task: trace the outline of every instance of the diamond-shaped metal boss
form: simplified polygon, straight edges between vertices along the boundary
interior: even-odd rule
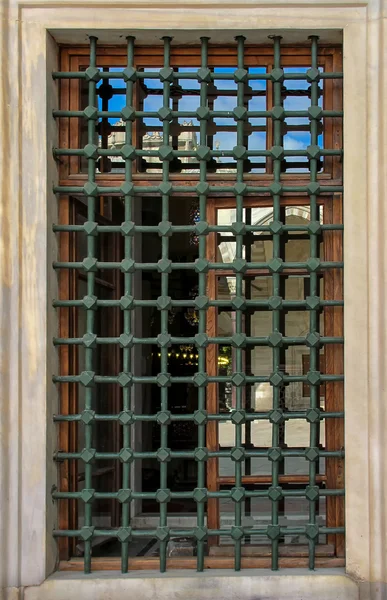
[[[80,454],[80,458],[84,463],[89,464],[93,462],[95,458],[96,450],[97,449],[89,448],[84,448]]]
[[[239,373],[233,373],[231,377],[231,381],[234,387],[240,387],[244,385],[246,381],[246,378],[245,373],[241,373],[237,372]]]
[[[171,375],[168,373],[159,373],[156,377],[156,381],[158,386],[161,387],[169,387],[171,384]]]
[[[87,82],[91,82],[92,81],[97,83],[100,79],[101,78],[100,71],[97,67],[89,66],[85,71],[85,78]]]
[[[203,333],[198,333],[200,334],[195,334],[194,338],[195,342],[195,345],[199,348],[204,348],[208,346],[209,344],[209,340],[208,335]]]
[[[246,418],[246,414],[245,410],[235,410],[231,412],[231,422],[236,425],[239,425],[245,422]]]
[[[132,81],[132,82],[136,81],[137,77],[136,74],[136,70],[132,67],[126,67],[123,71],[123,78],[125,82]]]
[[[173,155],[173,148],[167,145],[163,145],[159,147],[158,152],[159,156],[162,161],[172,161],[174,156]]]
[[[128,410],[124,410],[119,413],[118,420],[120,424],[124,425],[128,425],[133,423],[134,421],[133,415],[133,411]]]
[[[203,372],[197,372],[193,377],[193,381],[196,387],[204,387],[208,385],[208,378],[207,373]]]
[[[166,333],[162,333],[157,336],[157,342],[158,346],[162,348],[166,348],[170,346],[171,344],[171,335]]]
[[[171,306],[171,304],[172,300],[170,296],[159,296],[156,301],[157,308],[160,310],[168,310]]]
[[[160,81],[163,82],[168,82],[172,83],[174,78],[173,79],[173,75],[174,73],[173,68],[169,67],[164,67],[159,70]]]
[[[305,497],[310,501],[316,501],[319,497],[319,487],[317,486],[307,486],[305,492]]]
[[[85,117],[86,118],[92,120],[97,120],[98,118],[98,108],[93,106],[88,106],[84,109],[83,113]]]
[[[161,273],[171,273],[172,269],[172,263],[171,259],[163,258],[158,261],[157,265],[158,267],[158,271]]]
[[[95,374],[93,371],[84,371],[80,373],[79,378],[79,382],[85,387],[90,387],[94,386],[95,380],[94,382]]]
[[[172,121],[173,119],[172,112],[169,108],[165,107],[161,107],[157,112],[161,121]]]
[[[131,182],[124,182],[120,187],[120,191],[123,196],[133,196],[134,194],[134,184]]]
[[[193,532],[194,536],[197,541],[202,541],[206,539],[208,534],[207,532],[207,528],[203,527],[195,527]]]
[[[157,527],[155,535],[159,541],[166,541],[168,540],[170,535],[170,531],[168,527],[164,527],[158,526],[160,527]]]
[[[83,149],[84,155],[86,158],[91,159],[96,159],[98,156],[98,148],[96,145],[92,144],[87,144]]]
[[[199,258],[195,260],[195,271],[198,273],[207,273],[209,269],[209,262],[207,259],[201,258]]]
[[[119,336],[119,343],[120,347],[125,348],[129,348],[133,347],[134,343],[134,338],[133,334],[130,334],[124,333]]]
[[[306,308],[310,310],[316,310],[320,308],[321,299],[317,296],[307,296],[306,299]]]
[[[163,195],[167,195],[167,196],[171,195],[173,191],[173,187],[171,183],[169,182],[162,182],[158,187],[158,191]]]
[[[207,195],[209,192],[209,184],[205,182],[201,182],[195,187],[197,194],[202,195]]]
[[[273,387],[278,387],[282,385],[284,381],[284,377],[282,372],[275,372],[271,374],[269,378],[269,381]]]
[[[283,337],[281,333],[279,332],[271,332],[267,339],[268,341],[268,345],[273,348],[276,347],[282,347],[283,345]]]
[[[208,107],[200,106],[202,107],[198,107],[196,111],[196,114],[199,120],[209,120],[210,118],[210,111]]]
[[[125,504],[131,501],[132,491],[131,489],[120,489],[119,491],[118,489],[117,497],[118,501],[122,504]]]
[[[90,541],[92,538],[94,534],[95,527],[89,527],[85,526],[81,528],[80,535],[79,537],[84,541]]]
[[[237,183],[233,186],[234,192],[237,196],[238,195],[244,196],[247,192],[247,185],[244,183],[241,182]]]
[[[204,221],[198,221],[195,225],[195,232],[199,235],[208,235],[209,231],[209,226],[208,222]]]
[[[321,373],[318,371],[309,371],[307,374],[307,383],[311,384],[312,385],[319,385],[321,381]]]
[[[239,68],[235,70],[234,75],[234,79],[236,83],[247,83],[248,79],[248,72],[246,69],[242,68]]]
[[[321,187],[319,183],[317,182],[312,182],[307,185],[307,190],[310,196],[311,195],[316,195],[320,193]]]
[[[283,188],[281,184],[277,182],[275,182],[271,184],[268,189],[272,196],[279,195],[281,195],[283,190]]]
[[[132,383],[132,375],[131,373],[121,372],[118,376],[117,381],[121,387],[129,387]]]
[[[309,145],[306,150],[307,152],[308,157],[311,159],[317,159],[320,157],[321,153],[321,148],[317,145]]]
[[[209,83],[211,82],[211,73],[210,69],[203,67],[197,70],[197,78],[200,83],[204,82]]]
[[[319,119],[322,117],[322,108],[318,106],[312,106],[308,108],[308,115],[310,120]]]
[[[305,534],[307,538],[313,540],[317,538],[319,534],[319,530],[318,525],[310,524],[308,524],[305,529]]]
[[[125,159],[134,160],[136,157],[136,149],[133,145],[125,144],[120,148],[120,153],[123,158]]]
[[[196,156],[199,160],[203,160],[207,161],[211,160],[211,148],[207,146],[203,145],[199,145],[196,150]]]
[[[244,310],[246,307],[246,298],[243,296],[236,296],[232,299],[231,304],[234,310]]]
[[[94,182],[88,181],[84,184],[83,189],[83,193],[87,196],[96,197],[98,194],[98,185]]]
[[[207,499],[207,488],[195,488],[193,492],[193,499],[197,502],[205,502]]]
[[[204,425],[208,420],[208,415],[207,411],[203,409],[204,410],[197,410],[195,411],[193,416],[193,420],[196,425]]]
[[[132,259],[126,258],[121,261],[121,265],[120,268],[123,273],[134,273],[135,271],[135,261]]]
[[[171,450],[168,448],[159,448],[156,453],[156,457],[159,462],[169,462],[171,459]]]
[[[156,416],[156,420],[159,425],[168,425],[171,421],[171,415],[170,411],[166,411],[159,411]]]
[[[243,120],[247,120],[248,112],[246,108],[241,106],[238,106],[234,108],[232,112],[233,112],[234,119],[237,121]]]
[[[278,160],[282,160],[284,157],[284,149],[283,147],[278,145],[279,146],[273,146],[270,150],[271,155],[273,159]]]
[[[245,451],[243,448],[237,447],[235,447],[231,449],[230,454],[232,461],[236,462],[240,462],[244,460],[245,458]]]
[[[136,116],[136,112],[134,107],[130,106],[124,106],[121,110],[121,117],[123,121],[134,121]]]
[[[284,120],[285,118],[285,112],[282,106],[274,106],[271,111],[271,115],[273,120]]]
[[[271,296],[268,301],[268,305],[270,310],[279,310],[282,308],[283,300],[281,296]]]
[[[311,221],[308,225],[308,233],[316,235],[321,233],[321,223],[318,221]]]
[[[277,487],[273,486],[269,488],[268,495],[269,499],[273,501],[273,502],[278,501],[283,498],[282,489],[282,488],[278,486]]]
[[[278,257],[274,258],[268,262],[268,267],[271,272],[276,273],[281,272],[283,268],[283,260],[280,258],[276,258]]]
[[[282,458],[282,452],[280,447],[271,447],[268,451],[268,457],[270,461],[275,462],[280,461]]]
[[[241,258],[237,258],[232,261],[232,267],[235,273],[245,273],[247,269],[247,262],[245,259]]]
[[[284,70],[281,68],[274,68],[270,73],[271,80],[275,83],[282,83],[284,80]]]
[[[156,501],[160,503],[167,503],[171,498],[171,493],[169,489],[158,489],[156,493]]]
[[[269,412],[269,419],[271,423],[275,424],[279,424],[283,422],[284,421],[284,417],[282,409],[275,409]]]
[[[98,270],[97,267],[97,259],[92,257],[86,257],[82,262],[82,266],[85,271],[88,272],[94,272]]]
[[[200,296],[195,297],[194,302],[195,306],[200,310],[206,310],[209,306],[209,297],[204,295],[200,295]]]
[[[230,534],[232,539],[236,541],[241,540],[244,536],[244,531],[242,527],[232,526],[231,528],[231,532]]]
[[[87,348],[95,348],[96,346],[97,334],[87,333],[83,335],[82,341],[83,345]]]
[[[280,221],[272,221],[269,226],[269,229],[271,233],[277,235],[282,233],[283,229],[283,223]]]
[[[132,221],[125,221],[123,222],[122,222],[120,227],[121,233],[125,236],[133,236],[135,233],[135,223]]]
[[[134,297],[130,295],[126,295],[121,297],[119,303],[122,310],[130,310],[134,308]]]
[[[169,221],[160,221],[158,225],[158,232],[159,236],[168,237],[172,236],[172,223]]]
[[[120,542],[125,543],[131,541],[132,533],[132,528],[130,527],[121,527],[117,532],[117,537]]]
[[[207,448],[203,447],[199,447],[194,450],[194,457],[196,461],[200,462],[207,461],[208,459],[208,452]]]
[[[271,540],[275,540],[279,538],[281,533],[280,530],[280,526],[278,525],[269,525],[267,528],[267,535]]]
[[[88,504],[92,502],[94,498],[95,490],[96,489],[86,489],[86,488],[81,491],[81,495],[80,496],[82,501],[86,504]]]
[[[235,235],[244,235],[246,232],[246,224],[243,222],[233,222],[231,225],[231,232]]]
[[[318,348],[322,345],[321,344],[320,334],[316,332],[310,332],[306,337],[305,342],[306,340],[306,345],[311,348]]]
[[[309,447],[305,452],[305,458],[311,462],[317,461],[319,457],[319,449],[316,447]]]
[[[97,297],[93,295],[88,295],[83,297],[82,302],[83,305],[85,309],[90,310],[96,310],[97,308]]]
[[[96,222],[90,221],[86,221],[83,226],[84,232],[85,230],[86,235],[90,236],[94,236],[94,237],[98,235],[98,230],[97,232],[98,227],[98,223]]]
[[[93,422],[95,418],[95,412],[94,410],[86,409],[82,411],[80,419],[85,425],[87,425]]]
[[[123,463],[129,463],[133,462],[134,458],[134,454],[132,449],[130,448],[122,448],[119,453],[119,460]]]
[[[307,82],[311,83],[314,82],[318,82],[320,79],[320,72],[318,69],[314,68],[309,68],[306,72],[306,78]]]
[[[247,155],[247,149],[245,146],[241,145],[235,145],[237,146],[233,147],[233,154],[234,158],[238,160],[242,160],[246,159]]]
[[[240,502],[244,499],[245,495],[245,488],[241,487],[235,487],[231,489],[231,494],[230,492],[231,498],[234,502]]]
[[[242,348],[246,346],[247,338],[246,334],[242,333],[235,333],[231,338],[231,342],[232,346],[238,348]]]
[[[311,408],[306,411],[306,420],[311,423],[315,423],[319,421],[320,419],[321,413],[320,409],[316,408]]]

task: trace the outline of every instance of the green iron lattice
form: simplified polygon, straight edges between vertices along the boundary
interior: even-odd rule
[[[56,530],[55,536],[77,537],[84,541],[84,569],[91,572],[91,543],[94,536],[116,536],[121,543],[122,573],[128,570],[128,549],[131,540],[143,536],[152,536],[160,541],[160,571],[166,571],[167,542],[173,536],[189,536],[197,541],[197,570],[204,569],[205,544],[208,536],[230,536],[235,544],[235,569],[240,570],[242,540],[251,535],[265,535],[272,546],[272,570],[278,569],[280,539],[285,535],[306,535],[309,545],[309,568],[314,569],[316,545],[320,534],[344,533],[344,527],[320,527],[316,520],[316,503],[320,497],[344,495],[343,489],[322,489],[316,483],[316,466],[320,457],[343,457],[343,451],[323,451],[318,445],[318,427],[322,419],[344,417],[342,412],[323,413],[319,406],[319,387],[323,382],[343,381],[343,375],[323,375],[319,369],[319,349],[327,343],[343,343],[343,337],[323,337],[319,331],[319,315],[323,307],[343,305],[341,300],[322,300],[319,293],[319,273],[327,269],[342,268],[342,262],[324,262],[319,257],[319,242],[322,231],[343,229],[341,225],[328,225],[320,222],[317,198],[320,192],[343,192],[341,185],[324,185],[323,191],[317,176],[319,159],[323,156],[341,156],[342,150],[325,149],[318,146],[319,125],[324,117],[342,117],[341,111],[324,110],[319,104],[319,81],[342,77],[342,73],[321,72],[318,67],[318,37],[311,36],[311,67],[304,73],[286,73],[281,66],[280,36],[273,36],[274,68],[268,73],[250,73],[244,66],[244,37],[237,36],[237,69],[232,73],[216,73],[208,67],[208,38],[201,38],[201,67],[195,72],[178,72],[170,66],[171,38],[164,37],[164,66],[158,71],[146,73],[135,69],[133,36],[127,38],[127,66],[122,71],[106,72],[97,68],[96,37],[90,37],[90,64],[84,72],[54,72],[54,79],[82,79],[88,84],[88,105],[83,111],[55,110],[54,117],[79,117],[87,121],[88,140],[84,148],[56,149],[55,155],[86,157],[88,166],[87,182],[82,186],[56,186],[55,193],[83,195],[87,198],[87,221],[82,225],[56,225],[54,231],[82,232],[87,238],[87,256],[80,262],[55,262],[54,269],[80,269],[87,275],[87,295],[80,299],[55,301],[55,307],[79,307],[87,312],[87,328],[82,338],[55,339],[55,344],[77,344],[85,346],[85,369],[77,375],[55,376],[53,381],[77,383],[85,388],[85,408],[81,414],[56,416],[55,421],[78,421],[85,430],[85,448],[80,452],[57,452],[56,459],[83,461],[85,470],[85,488],[81,491],[54,491],[54,499],[77,499],[85,504],[85,525],[78,530]],[[236,221],[228,227],[206,223],[207,195],[225,191],[224,186],[212,185],[207,178],[208,162],[220,154],[206,144],[208,121],[217,117],[233,118],[236,122],[237,146],[222,154],[236,159],[235,181],[226,189],[236,197]],[[168,352],[171,345],[182,343],[182,338],[171,336],[168,329],[168,313],[175,306],[195,307],[199,313],[198,334],[183,340],[197,347],[199,371],[192,377],[171,377],[168,371]],[[168,446],[168,425],[180,417],[168,411],[168,389],[177,383],[195,383],[198,388],[198,410],[183,418],[196,424],[198,431],[198,447],[193,451],[175,451]],[[230,302],[206,297],[207,276],[210,271],[224,269],[224,263],[210,263],[206,257],[207,235],[213,231],[234,235],[237,256],[231,265],[236,278],[236,295]],[[160,410],[151,417],[161,428],[161,444],[157,452],[139,452],[132,450],[131,425],[146,419],[132,410],[134,383],[150,383],[160,386],[161,400]],[[177,226],[169,221],[170,196],[192,192],[192,186],[181,185],[170,179],[170,160],[187,155],[198,160],[200,173],[196,189],[199,202],[199,219],[195,225]],[[173,458],[195,458],[198,464],[197,487],[190,492],[173,492],[167,488],[168,462]],[[235,485],[231,490],[209,491],[206,487],[206,461],[212,457],[229,457],[235,462]],[[130,489],[132,462],[143,457],[160,462],[160,488],[153,494]],[[226,382],[236,385],[236,407],[231,413],[214,415],[206,412],[206,388],[209,382]],[[258,455],[271,460],[272,484],[263,490],[245,489],[242,483],[242,462]],[[176,150],[170,144],[170,122],[180,117],[199,119],[199,146],[193,151]],[[209,344],[231,344],[235,349],[235,370],[230,377],[208,375],[206,371],[206,349]],[[122,426],[122,449],[116,453],[101,452],[92,446],[93,425],[98,420],[117,420]],[[200,105],[194,113],[174,111],[170,108],[171,84],[195,78],[200,83]],[[163,106],[156,112],[139,111],[133,106],[135,81],[146,78],[163,82]],[[247,149],[244,145],[244,124],[257,116],[273,120],[274,144],[270,150]],[[285,490],[279,485],[280,463],[289,456],[306,458],[309,462],[309,484],[304,488]],[[93,463],[105,460],[117,460],[122,462],[122,488],[112,492],[97,492],[92,485]],[[310,201],[310,223],[305,226],[284,225],[281,196],[288,192],[307,194]],[[206,527],[205,505],[208,498],[231,498],[235,504],[235,525],[212,531]],[[246,225],[243,213],[244,197],[250,194],[266,194],[273,198],[273,221],[268,225]],[[283,121],[290,117],[307,117],[310,122],[311,144],[306,150],[286,150],[283,146]],[[232,112],[209,110],[208,105],[208,88],[215,78],[237,82],[237,105]],[[161,313],[161,329],[157,338],[139,339],[133,335],[132,310],[142,306],[156,306]],[[146,192],[159,195],[162,205],[162,219],[158,226],[141,226],[133,221],[134,198]],[[130,502],[140,498],[152,498],[160,503],[159,526],[147,531],[131,527]],[[284,449],[279,442],[280,427],[286,420],[303,417],[310,425],[310,446],[303,449]],[[120,112],[99,110],[97,99],[99,80],[123,79],[126,86],[126,104]],[[98,344],[118,344],[123,350],[122,373],[103,376],[93,371],[93,355]],[[136,148],[133,132],[134,121],[154,116],[162,122],[162,145],[155,151]],[[98,415],[93,404],[93,387],[115,382],[122,387],[123,398],[122,411],[111,415]],[[167,526],[168,501],[180,498],[190,498],[197,502],[196,528],[174,529]],[[306,498],[309,502],[309,520],[304,527],[280,527],[279,522],[279,503],[286,497]],[[269,382],[273,388],[273,405],[271,411],[251,414],[243,408],[243,387],[260,382]],[[236,313],[235,332],[230,338],[209,338],[206,332],[208,307],[227,307]],[[170,272],[189,268],[198,274],[198,297],[184,301],[170,298],[168,286]],[[145,343],[158,344],[161,356],[160,374],[153,377],[133,374],[133,350]],[[253,269],[268,269],[272,277],[273,295],[266,300],[245,299],[242,288],[245,274]],[[134,233],[156,232],[162,237],[162,257],[157,263],[137,263],[133,251]],[[209,451],[206,447],[206,423],[212,420],[233,422],[235,429],[235,446],[229,450]],[[245,106],[245,87],[252,79],[273,82],[274,104],[272,110],[250,111]],[[116,499],[121,505],[121,526],[116,530],[101,530],[93,526],[93,501],[97,499]],[[169,259],[169,239],[175,232],[198,235],[198,259],[192,263],[175,263]],[[119,149],[103,149],[96,144],[98,120],[119,117],[125,122],[125,144]],[[123,312],[123,331],[118,338],[99,338],[95,331],[95,310],[110,306],[120,307]],[[272,425],[272,447],[265,449],[248,449],[242,445],[242,423],[268,419]],[[266,527],[242,527],[242,504],[253,496],[271,499],[271,522]],[[273,258],[266,263],[253,263],[243,256],[244,235],[263,231],[273,240]],[[280,275],[283,269],[305,269],[310,275],[310,294],[302,301],[284,300],[284,282]],[[116,195],[124,199],[125,221],[120,225],[99,225],[96,221],[96,198],[106,195]],[[289,375],[281,370],[281,353],[285,347],[301,344],[310,347],[310,368],[306,375]],[[310,85],[310,107],[304,111],[286,111],[283,107],[282,87],[286,80],[307,81]],[[96,295],[96,275],[100,269],[117,269],[123,273],[124,295],[118,300],[101,300]],[[272,372],[261,377],[243,373],[244,349],[262,345],[272,348]],[[296,381],[310,384],[310,406],[306,411],[286,412],[280,402],[283,385]],[[100,262],[96,256],[96,238],[103,232],[120,232],[124,238],[124,256],[120,262]],[[162,183],[139,187],[133,179],[133,160],[156,155],[162,162]],[[101,186],[96,180],[97,162],[100,156],[120,156],[125,164],[123,185]],[[242,320],[246,307],[272,311],[272,332],[266,337],[254,337],[244,333]],[[274,176],[264,187],[244,182],[244,160],[256,156],[272,158]],[[306,262],[285,262],[283,234],[290,231],[308,233],[310,240],[310,256]],[[134,275],[139,270],[161,272],[161,295],[156,301],[134,297]],[[304,156],[308,159],[310,181],[304,187],[281,178],[281,164],[286,156]],[[283,333],[283,314],[286,308],[310,311],[309,333],[304,337],[286,337]]]

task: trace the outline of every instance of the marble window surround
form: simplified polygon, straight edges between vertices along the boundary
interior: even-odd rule
[[[0,468],[2,483],[0,494],[0,577],[6,599],[122,598],[124,594],[136,594],[137,598],[163,597],[190,598],[223,597],[222,590],[230,598],[298,598],[382,600],[387,597],[387,483],[387,459],[383,435],[387,428],[386,393],[387,352],[386,300],[387,294],[385,235],[387,216],[385,208],[387,121],[383,116],[387,103],[387,23],[387,0],[278,0],[241,0],[180,0],[177,8],[167,0],[116,0],[108,6],[100,0],[3,0],[0,9],[2,17],[0,109],[2,113],[0,233],[1,247],[1,377]],[[88,577],[78,573],[54,573],[57,556],[51,533],[56,521],[56,510],[50,495],[57,476],[52,459],[56,438],[52,421],[56,391],[50,382],[56,359],[51,343],[57,320],[51,305],[57,284],[49,266],[56,253],[56,240],[50,232],[56,209],[56,200],[51,191],[57,175],[51,151],[56,142],[57,126],[50,114],[56,103],[56,86],[49,77],[57,62],[57,42],[84,43],[92,31],[104,42],[120,41],[120,36],[135,28],[139,38],[156,39],[163,28],[196,39],[201,31],[222,42],[237,31],[261,40],[274,31],[281,31],[290,42],[316,29],[324,38],[337,40],[337,31],[343,31],[344,55],[344,163],[345,197],[344,201],[345,311],[346,492],[347,562],[346,572],[281,571],[277,574],[260,571],[244,571],[237,575],[225,572],[156,574],[134,573],[127,575],[96,573]]]

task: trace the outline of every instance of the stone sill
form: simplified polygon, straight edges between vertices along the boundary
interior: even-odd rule
[[[123,575],[109,571],[100,571],[88,576],[78,572],[56,572],[40,585],[25,588],[23,600],[108,600],[122,600],[122,598],[134,598],[138,600],[224,600],[308,600],[359,600],[359,586],[345,574],[344,569],[326,569],[311,573],[303,569],[285,569],[275,574],[267,570],[246,570],[236,573],[217,570],[211,570],[200,573],[184,570],[163,574],[153,571],[138,571]]]

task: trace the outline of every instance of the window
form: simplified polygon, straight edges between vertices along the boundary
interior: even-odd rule
[[[61,249],[58,261],[60,332],[55,342],[60,352],[61,372],[55,376],[61,399],[58,459],[61,482],[53,497],[59,501],[61,568],[115,568],[123,570],[142,568],[188,568],[327,567],[344,565],[342,206],[342,82],[340,46],[319,46],[315,35],[298,47],[281,46],[281,39],[275,35],[267,46],[253,46],[240,36],[227,47],[213,45],[204,37],[198,46],[178,47],[166,36],[159,46],[137,46],[130,36],[125,47],[98,47],[96,38],[90,38],[90,47],[62,48],[60,80],[60,147],[55,151],[60,167],[58,235]]]

